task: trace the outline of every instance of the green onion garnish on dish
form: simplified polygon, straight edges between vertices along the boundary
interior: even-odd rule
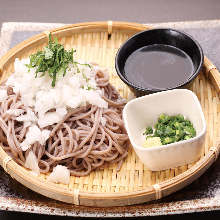
[[[150,138],[159,137],[162,144],[163,145],[164,145],[184,140],[187,140],[196,136],[196,132],[194,128],[192,122],[187,119],[185,119],[183,115],[179,114],[178,115],[170,116],[165,114],[161,114],[158,119],[157,123],[154,126],[154,132],[152,127],[147,127],[144,133],[145,136],[146,134],[146,142],[148,143]],[[146,143],[144,145],[146,148]]]

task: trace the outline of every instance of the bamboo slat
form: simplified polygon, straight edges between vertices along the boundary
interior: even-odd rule
[[[207,124],[207,133],[202,154],[200,160],[194,163],[168,170],[157,172],[153,172],[147,169],[141,162],[136,155],[134,151],[130,148],[128,156],[119,172],[116,172],[116,165],[111,165],[107,166],[103,169],[96,170],[86,177],[72,177],[69,185],[51,183],[47,181],[47,174],[42,174],[38,177],[32,175],[30,171],[20,166],[8,157],[7,153],[0,147],[0,163],[11,176],[24,185],[32,190],[51,198],[65,202],[78,205],[95,206],[121,206],[141,203],[157,199],[168,195],[180,189],[189,184],[205,172],[218,156],[220,139],[219,134],[220,104],[219,100],[220,82],[220,74],[214,65],[205,57],[203,69],[194,82],[191,89],[195,92],[199,99],[203,109]],[[97,63],[101,66],[105,67],[109,70],[111,83],[116,87],[124,98],[132,98],[133,95],[126,85],[118,78],[114,68],[115,54],[122,43],[132,35],[136,33],[150,28],[141,24],[120,22],[93,22],[89,23],[83,23],[65,26],[60,28],[49,31],[68,49],[74,47],[77,51],[77,58]],[[46,45],[48,38],[48,32],[43,32],[19,44],[13,48],[4,56],[0,59],[0,70],[1,82],[5,80],[13,71],[13,65],[15,57],[24,58]]]

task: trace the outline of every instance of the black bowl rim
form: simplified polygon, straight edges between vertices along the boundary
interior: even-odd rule
[[[133,35],[124,42],[120,47],[117,52],[115,59],[115,68],[117,73],[121,80],[129,86],[138,91],[147,92],[157,92],[175,89],[180,88],[188,84],[196,78],[200,71],[202,67],[204,60],[204,55],[203,50],[199,42],[186,32],[171,28],[152,28],[152,29],[139,32]],[[198,49],[201,56],[201,59],[197,69],[195,70],[194,71],[191,77],[185,82],[174,87],[170,87],[165,89],[155,89],[145,88],[135,85],[126,79],[122,74],[119,69],[118,64],[119,54],[123,47],[132,39],[143,33],[153,31],[160,31],[158,30],[162,30],[167,31],[165,30],[173,31],[177,32],[189,38],[194,42]]]

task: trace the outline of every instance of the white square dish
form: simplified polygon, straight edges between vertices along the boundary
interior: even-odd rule
[[[131,144],[141,161],[152,171],[159,171],[184,165],[195,161],[200,158],[204,142],[206,130],[206,124],[200,103],[196,95],[188,89],[175,89],[144,96],[134,99],[127,103],[123,111],[123,117],[125,125]],[[160,114],[163,113],[170,115],[182,114],[187,119],[191,121],[196,131],[196,136],[188,140],[181,141],[166,145],[147,148],[143,148],[145,137],[143,133],[147,126],[153,126],[157,121]]]

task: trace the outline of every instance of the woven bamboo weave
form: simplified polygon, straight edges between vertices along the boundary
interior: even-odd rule
[[[8,159],[7,155],[0,147],[0,163],[11,176],[26,186],[35,191],[51,198],[78,205],[97,206],[107,206],[135,204],[161,198],[184,187],[200,176],[215,160],[218,156],[219,150],[219,123],[220,115],[219,88],[220,76],[218,71],[214,65],[206,58],[203,69],[192,85],[191,90],[195,92],[199,99],[204,113],[207,124],[207,133],[201,157],[201,159],[195,163],[159,172],[152,172],[148,170],[138,158],[130,147],[128,156],[124,162],[120,171],[116,173],[116,165],[107,165],[103,168],[94,171],[89,175],[85,177],[76,177],[72,176],[69,185],[51,183],[47,181],[47,175],[41,173],[39,177],[32,175],[30,171],[20,166],[10,159]],[[92,23],[85,23],[66,26],[62,28],[51,30],[52,35],[58,37],[58,40],[68,49],[73,48],[77,50],[75,59],[80,59],[96,63],[103,67],[107,68],[110,75],[110,81],[125,99],[135,98],[128,88],[118,77],[115,71],[115,56],[119,47],[124,41],[137,32],[151,28],[140,24],[119,22],[94,22]],[[23,42],[12,49],[4,56],[0,59],[0,66],[1,82],[5,80],[13,71],[13,63],[15,58],[23,58],[40,49],[47,44],[48,36],[48,30]]]

